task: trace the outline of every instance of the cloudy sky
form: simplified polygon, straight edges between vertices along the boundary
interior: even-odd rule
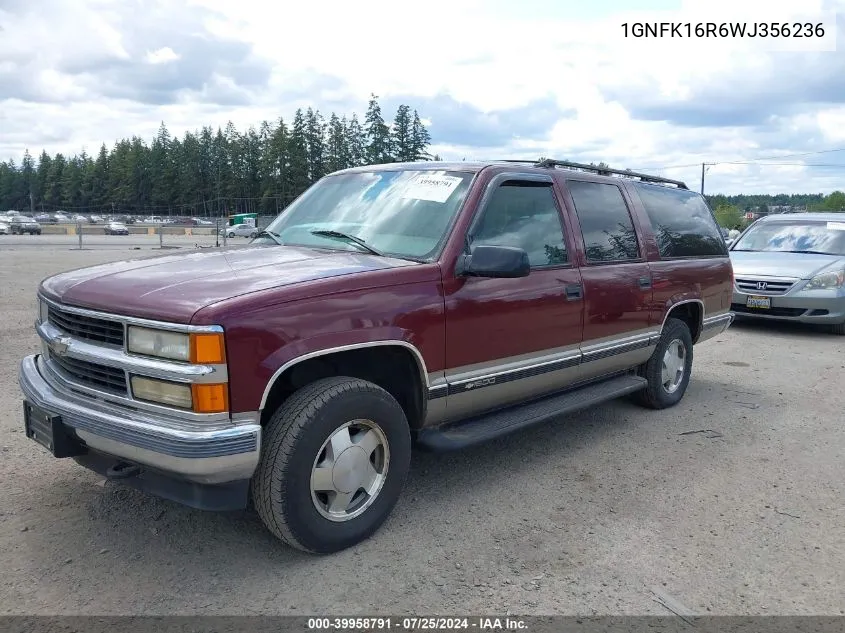
[[[447,159],[532,158],[542,155],[651,171],[699,185],[701,162],[720,163],[707,168],[707,192],[826,192],[845,187],[845,152],[828,151],[845,147],[845,0],[431,0],[418,4],[381,0],[290,2],[263,0],[0,0],[0,160],[19,159],[24,153],[97,151],[100,144],[135,134],[151,139],[162,120],[175,133],[232,121],[241,130],[310,105],[324,112],[363,113],[370,92],[378,95],[387,115],[401,102],[415,107],[429,124],[435,150]],[[825,36],[798,39],[625,38],[622,24],[638,22],[795,22],[824,22]]]

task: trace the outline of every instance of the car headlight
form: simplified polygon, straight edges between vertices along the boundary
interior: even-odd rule
[[[214,332],[204,333],[185,333],[135,326],[129,326],[127,337],[127,350],[131,353],[186,362],[206,364],[221,364],[225,362],[225,347],[222,333]]]
[[[822,289],[841,288],[845,283],[845,270],[841,270],[837,271],[831,271],[822,273],[812,278],[807,284],[806,289]]]
[[[140,327],[130,326],[128,329],[127,348],[129,352],[143,355],[189,362],[190,352],[190,339],[188,334]]]
[[[221,413],[228,411],[228,383],[200,384],[186,384],[134,375],[130,379],[133,397],[139,400],[185,409],[204,414]]]

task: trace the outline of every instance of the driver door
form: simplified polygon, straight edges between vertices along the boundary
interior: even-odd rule
[[[446,379],[449,386],[445,417],[450,420],[477,414],[559,390],[575,382],[578,378],[584,305],[580,271],[573,261],[574,246],[555,184],[548,176],[535,174],[504,174],[492,179],[468,232],[469,248],[482,244],[520,247],[528,252],[531,269],[528,276],[519,278],[488,278],[457,276],[444,281],[446,312]]]

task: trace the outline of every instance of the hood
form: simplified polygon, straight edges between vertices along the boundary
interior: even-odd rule
[[[825,255],[779,252],[729,251],[735,277],[754,276],[788,277],[804,279],[809,279],[824,269],[838,262],[845,263],[845,258],[837,255]]]
[[[417,264],[407,261],[353,252],[327,251],[287,246],[262,245],[210,251],[198,250],[194,252],[115,262],[62,273],[44,280],[39,287],[45,296],[65,304],[143,318],[188,323],[196,311],[219,301],[258,291],[325,278]]]

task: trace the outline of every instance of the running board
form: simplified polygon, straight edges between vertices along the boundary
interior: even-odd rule
[[[586,385],[529,402],[458,422],[419,431],[416,438],[418,447],[435,452],[444,452],[458,450],[504,436],[569,413],[578,411],[640,390],[648,386],[645,378],[629,374]]]

